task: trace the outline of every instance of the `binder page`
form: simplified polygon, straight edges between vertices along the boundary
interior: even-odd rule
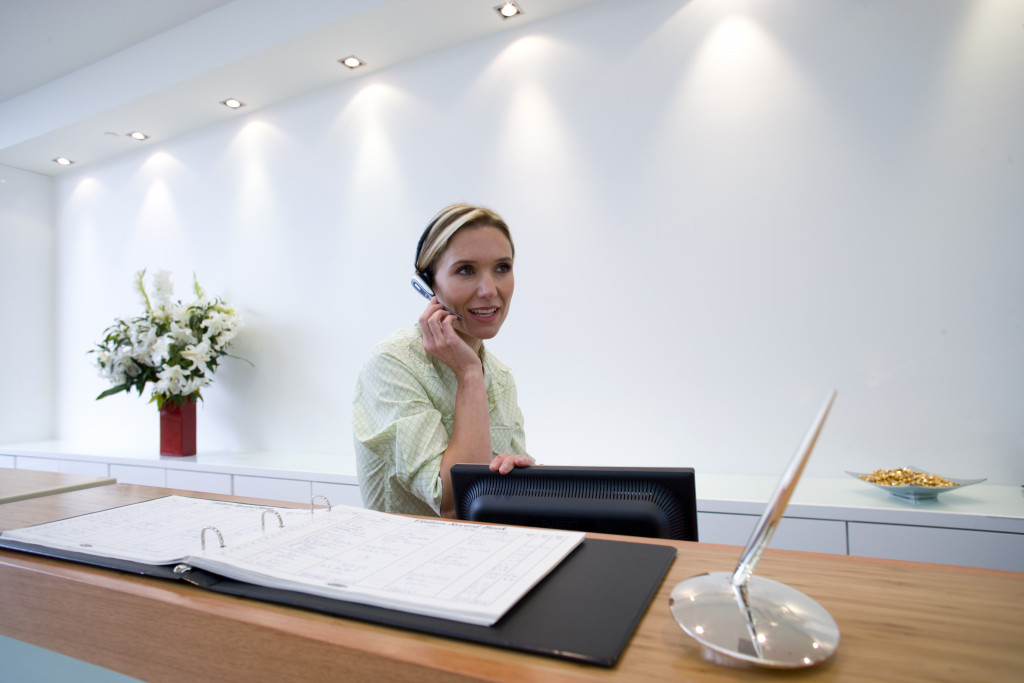
[[[491,625],[582,542],[584,533],[514,527],[494,526],[398,516],[357,508],[336,506],[329,512],[318,512],[312,524],[274,534],[255,542],[190,556],[187,563],[239,581],[483,625]]]
[[[285,524],[311,521],[310,509],[269,508],[254,505],[176,496],[160,498],[25,528],[3,532],[2,537],[46,547],[154,565],[175,564],[188,555],[201,549],[203,527],[213,526],[220,532],[226,543],[240,543],[262,535],[263,510],[273,509]],[[280,526],[276,515],[269,513],[264,517],[268,531]],[[206,532],[207,546],[219,545],[217,534]]]

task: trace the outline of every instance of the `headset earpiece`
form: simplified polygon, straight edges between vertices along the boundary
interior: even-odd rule
[[[425,241],[436,221],[432,221],[423,232],[417,244],[416,252],[414,262],[414,271],[418,273],[424,279],[429,282],[429,275],[424,271],[419,271],[418,269],[421,252]]]

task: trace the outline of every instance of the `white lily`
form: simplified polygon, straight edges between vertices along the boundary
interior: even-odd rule
[[[194,278],[193,289],[197,299],[191,304],[171,301],[173,290],[169,273],[163,269],[152,275],[153,295],[152,300],[146,292],[144,270],[135,274],[136,286],[146,310],[142,316],[126,320],[118,319],[105,332],[105,337],[92,352],[96,354],[93,361],[102,376],[115,386],[100,394],[99,398],[133,388],[141,392],[147,383],[153,383],[154,398],[160,404],[169,399],[198,396],[200,389],[209,385],[218,359],[227,353],[228,346],[237,333],[241,321],[238,313],[218,299],[207,296]]]

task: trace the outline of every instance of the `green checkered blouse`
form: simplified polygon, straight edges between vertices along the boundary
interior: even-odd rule
[[[426,353],[423,347],[422,332],[417,324],[398,331],[376,346],[364,364],[356,384],[352,421],[360,489],[364,507],[389,512],[433,516],[439,515],[442,489],[439,473],[442,456],[448,445],[453,424],[457,383],[455,375],[445,364]],[[523,417],[518,405],[516,387],[510,370],[484,348],[480,348],[489,405],[492,457],[504,453],[526,456]]]

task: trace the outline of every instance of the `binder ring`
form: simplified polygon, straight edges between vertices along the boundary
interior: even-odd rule
[[[270,508],[265,508],[262,513],[261,518],[261,530],[266,531],[266,514],[270,513],[276,516],[278,523],[278,528],[283,528],[284,526],[283,520],[279,512]]]
[[[214,526],[207,526],[202,529],[201,536],[201,546],[202,550],[206,550],[206,532],[212,530],[216,534],[221,548],[226,547],[222,533]]]
[[[327,507],[327,511],[330,512],[332,508],[331,504],[327,497],[321,494],[316,494],[311,500],[311,514],[315,513],[315,504],[318,499],[322,499]]]

